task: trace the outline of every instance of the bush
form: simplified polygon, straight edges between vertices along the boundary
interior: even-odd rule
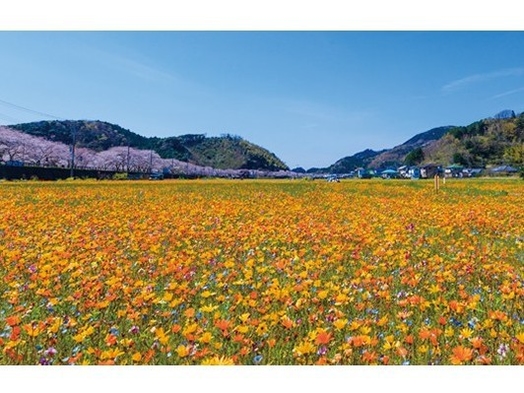
[[[128,178],[128,174],[126,173],[115,173],[113,176],[113,180],[127,180]]]

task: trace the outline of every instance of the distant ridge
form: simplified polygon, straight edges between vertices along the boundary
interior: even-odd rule
[[[127,146],[138,149],[155,151],[162,158],[171,158],[201,166],[207,166],[219,169],[248,169],[274,171],[285,170],[289,169],[286,164],[273,153],[238,136],[226,134],[219,137],[208,137],[204,134],[190,134],[165,138],[153,137],[145,137],[123,128],[117,125],[102,121],[76,120],[66,120],[62,121],[42,121],[12,125],[8,127],[22,132],[49,140],[71,145],[74,134],[76,147],[84,147],[98,152],[103,151],[119,146]]]
[[[492,117],[477,121],[467,126],[443,126],[434,128],[416,135],[399,145],[392,148],[376,151],[369,149],[340,159],[327,168],[315,168],[314,172],[337,173],[348,173],[360,167],[379,170],[398,167],[402,165],[412,163],[411,158],[417,156],[417,164],[431,164],[446,165],[457,164],[472,167],[484,167],[492,165],[510,164],[523,167],[524,147],[524,113],[517,114],[512,110],[503,110]]]

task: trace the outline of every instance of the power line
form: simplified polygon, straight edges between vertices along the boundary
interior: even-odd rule
[[[38,111],[18,105],[4,100],[0,99],[0,104],[3,104],[12,108],[14,108],[30,113],[58,120],[64,120],[66,119],[46,113]]]
[[[43,116],[48,118],[52,118],[56,120],[66,120],[63,118],[46,113],[38,111],[22,106],[0,99],[0,104],[23,111],[40,116]],[[72,139],[73,139],[71,147],[71,156],[70,177],[74,177],[75,156],[76,134],[76,129],[70,125],[71,129]]]
[[[20,119],[13,117],[4,113],[1,113],[0,111],[0,118],[7,121],[11,123],[15,123],[20,121]]]

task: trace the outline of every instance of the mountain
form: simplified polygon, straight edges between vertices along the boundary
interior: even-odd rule
[[[367,167],[370,163],[377,155],[381,154],[385,150],[379,151],[375,151],[370,149],[366,149],[351,156],[343,157],[345,158],[340,159],[329,167],[326,169],[330,173],[348,173],[360,167]]]
[[[386,149],[378,151],[367,149],[351,156],[343,157],[327,168],[316,169],[317,172],[324,172],[340,174],[344,173],[348,173],[360,167],[378,169],[384,169],[388,167],[396,167],[402,165],[407,155],[412,151],[418,148],[421,148],[440,138],[453,127],[451,126],[442,126],[418,134],[408,140],[402,144],[394,147],[390,149]]]
[[[72,121],[43,121],[12,125],[8,127],[17,130],[52,141],[61,142],[67,145],[71,145],[74,137],[76,147],[84,147],[99,152],[118,146],[126,146],[143,150],[152,150],[158,153],[161,158],[171,158],[201,166],[207,166],[219,169],[252,169],[274,171],[289,169],[275,154],[263,148],[237,136],[225,135],[218,137],[208,137],[203,134],[190,134],[165,138],[153,137],[145,137],[111,123],[100,121],[88,121],[84,120]]]
[[[467,126],[454,127],[440,139],[424,147],[424,162],[433,162],[445,165],[458,164],[470,167],[482,167],[505,164],[520,166],[524,165],[524,114],[521,113],[518,117],[489,118],[477,121]]]
[[[342,158],[327,168],[315,168],[315,172],[342,173],[347,173],[359,167],[374,169],[383,169],[404,165],[427,164],[431,163],[446,166],[452,164],[458,164],[470,167],[485,167],[490,165],[509,164],[519,166],[524,165],[524,113],[517,114],[512,110],[503,110],[493,117],[480,120],[465,126],[445,126],[434,128],[416,135],[400,145],[377,152],[369,149],[351,156]]]
[[[509,110],[508,109],[501,111],[494,116],[495,119],[506,119],[515,118],[516,116],[515,112],[513,110]]]
[[[419,148],[423,149],[424,147],[437,140],[438,140],[450,130],[454,126],[441,126],[418,134],[401,144],[390,149],[386,150],[379,154],[369,163],[368,167],[376,169],[384,169],[391,166],[393,167],[402,165],[405,161],[406,156],[411,152]]]

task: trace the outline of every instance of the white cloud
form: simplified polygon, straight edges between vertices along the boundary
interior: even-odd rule
[[[524,87],[519,88],[515,89],[514,89],[492,96],[491,99],[496,99],[500,98],[517,93],[523,91],[524,91]]]
[[[148,64],[147,60],[137,60],[133,58],[119,54],[113,53],[97,48],[91,48],[91,55],[100,62],[109,67],[118,71],[130,74],[134,76],[148,81],[171,82],[179,80],[176,76],[171,73],[164,71],[159,68],[152,65]]]
[[[506,77],[515,76],[519,76],[524,75],[524,68],[515,68],[499,70],[491,72],[485,73],[474,74],[448,83],[441,88],[441,91],[445,93],[451,93],[460,90],[477,83],[481,83],[489,80]]]

